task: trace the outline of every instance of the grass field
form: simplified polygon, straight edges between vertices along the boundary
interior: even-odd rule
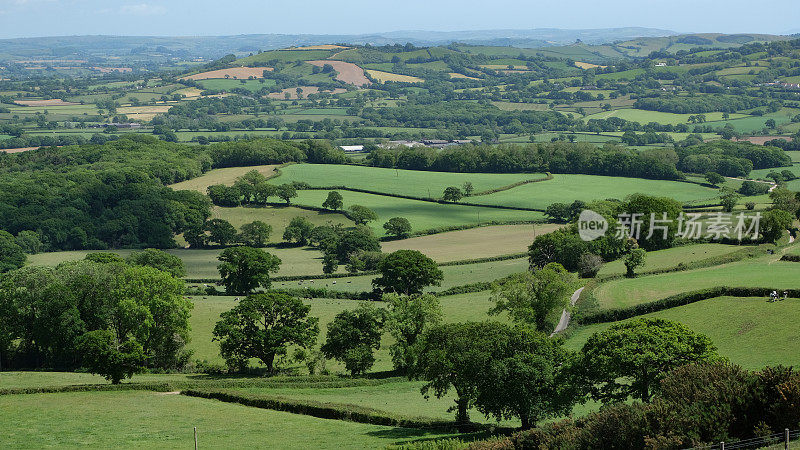
[[[194,307],[190,320],[191,330],[191,341],[188,348],[194,352],[193,359],[220,364],[224,363],[219,353],[218,343],[212,341],[214,327],[221,313],[229,310],[236,305],[235,297],[225,296],[192,296]],[[444,322],[460,322],[472,320],[485,320],[492,305],[489,301],[490,293],[487,291],[443,297],[440,298]],[[303,302],[311,306],[311,316],[319,318],[320,333],[318,337],[317,346],[321,346],[325,339],[327,326],[339,312],[356,308],[361,301],[341,299],[307,299]],[[393,342],[391,336],[384,334],[381,349],[376,352],[376,363],[372,370],[378,371],[391,370],[392,365],[389,347]],[[335,372],[344,372],[343,367],[334,361],[327,361],[327,368]],[[386,307],[384,302],[372,303],[379,307]],[[504,320],[504,315],[499,315],[496,320]],[[0,387],[3,387],[2,377],[0,379]]]
[[[642,316],[667,319],[683,323],[696,332],[708,335],[717,347],[720,354],[729,358],[732,362],[750,369],[757,369],[767,365],[800,365],[800,354],[796,351],[800,342],[800,329],[796,325],[800,317],[800,300],[794,299],[772,303],[768,302],[766,298],[745,298],[721,297],[702,301]],[[611,324],[598,324],[577,328],[566,341],[566,346],[578,350],[586,341],[591,334],[606,328]]]
[[[280,258],[282,262],[280,270],[276,275],[313,275],[322,273],[322,253],[312,248],[266,248],[265,250]],[[219,279],[219,274],[217,267],[219,263],[217,257],[222,249],[168,249],[167,252],[183,259],[187,272],[187,278],[204,278]],[[62,262],[85,259],[86,254],[94,252],[87,250],[75,251],[49,252],[29,256],[28,264],[35,265],[54,266]],[[126,257],[135,250],[122,249],[112,251],[124,257]],[[280,239],[279,234],[275,239]]]
[[[693,262],[728,254],[741,250],[743,248],[738,246],[712,243],[704,243],[702,244],[690,245],[650,252],[647,253],[645,265],[637,270],[641,272],[648,271],[671,268],[676,266],[681,263],[688,264]],[[619,259],[603,265],[598,274],[599,276],[616,275],[624,274],[626,271],[623,261]]]
[[[238,229],[242,225],[259,219],[272,226],[273,230],[270,241],[277,242],[282,241],[282,236],[285,228],[294,217],[303,216],[315,225],[340,224],[344,226],[353,226],[353,222],[341,214],[329,212],[321,212],[303,209],[290,206],[270,206],[266,207],[212,207],[212,217],[226,219]]]
[[[378,192],[423,197],[440,198],[445,188],[449,186],[461,187],[467,180],[472,183],[476,193],[508,185],[520,181],[544,178],[544,174],[499,174],[434,172],[390,169],[384,168],[344,165],[334,165],[292,164],[281,169],[281,175],[275,179],[273,183],[283,183],[295,181],[305,182],[312,186],[338,186],[345,185],[351,188],[374,190]]]
[[[591,201],[613,198],[622,199],[628,195],[638,193],[671,197],[679,201],[685,201],[716,198],[719,194],[718,190],[688,183],[660,180],[650,180],[631,178],[565,174],[555,174],[553,179],[545,182],[526,184],[509,190],[469,199],[475,203],[534,208],[545,208],[555,202],[569,203],[575,200]]]
[[[538,224],[534,225],[507,225],[480,227],[401,240],[384,242],[382,246],[383,252],[387,253],[401,249],[410,249],[420,251],[438,262],[453,261],[496,256],[526,252],[529,244],[536,236],[550,232],[561,226],[553,224]]]
[[[323,419],[191,397],[150,392],[94,392],[0,396],[0,414],[4,419],[4,430],[0,437],[0,447],[8,448],[77,447],[94,447],[115,448],[138,447],[161,448],[191,447],[193,443],[193,427],[197,427],[199,445],[206,448],[263,447],[266,443],[277,448],[375,448],[414,440],[439,436],[436,432],[397,428]]]
[[[275,85],[275,81],[270,79],[262,79],[264,78],[256,80],[242,79],[241,80],[229,79],[209,79],[198,82],[205,90],[222,91],[229,92],[237,88],[244,89],[251,92],[257,92],[264,88],[268,88]]]
[[[450,226],[476,225],[500,221],[506,222],[513,221],[538,221],[544,219],[543,213],[531,211],[508,210],[452,204],[444,204],[355,192],[342,192],[344,208],[348,208],[354,204],[365,206],[376,212],[379,218],[369,224],[379,236],[384,234],[382,224],[392,217],[404,217],[409,220],[414,231]],[[328,191],[322,190],[305,190],[298,192],[298,197],[292,201],[300,205],[307,205],[320,207],[327,197]],[[480,198],[476,196],[473,200]]]
[[[585,119],[606,119],[612,117],[617,117],[625,120],[637,122],[641,124],[646,124],[650,122],[655,122],[663,124],[671,124],[675,125],[684,123],[688,123],[688,119],[691,114],[676,114],[664,112],[635,109],[627,109],[619,109],[601,112],[585,117]],[[722,112],[706,113],[706,120],[710,122],[718,121],[722,120]],[[747,117],[746,115],[740,114],[730,114],[732,124],[735,119]]]
[[[655,300],[679,293],[717,286],[752,287],[765,287],[779,289],[800,288],[800,266],[796,263],[778,261],[779,255],[769,255],[754,259],[694,270],[610,281],[600,286],[593,292],[601,308],[613,308],[624,307]]]
[[[259,166],[235,167],[215,169],[207,172],[201,176],[168,186],[175,190],[195,190],[205,194],[207,190],[208,186],[220,184],[232,185],[236,179],[251,171],[255,170],[266,176],[272,176],[277,165],[263,165]]]
[[[440,287],[430,287],[428,291],[436,291],[476,282],[490,282],[513,273],[521,272],[528,269],[528,258],[518,258],[518,259],[441,267],[444,277]],[[297,287],[326,288],[337,291],[363,292],[372,290],[372,280],[378,275],[357,275],[349,277],[330,279],[299,281],[288,281],[274,283],[273,287]]]

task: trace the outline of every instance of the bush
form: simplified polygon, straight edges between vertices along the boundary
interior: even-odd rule
[[[581,277],[586,278],[593,278],[596,276],[603,264],[603,259],[598,255],[590,253],[584,253],[580,258],[578,265],[578,271]]]

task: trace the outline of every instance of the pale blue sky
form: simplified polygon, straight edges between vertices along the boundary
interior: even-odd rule
[[[796,0],[775,0],[768,2],[737,0],[500,0],[388,0],[291,0],[33,0],[0,0],[0,38],[19,37],[99,34],[128,35],[223,35],[272,33],[295,34],[355,34],[402,30],[430,30],[443,31],[480,29],[583,28],[601,28],[635,26],[669,29],[681,32],[748,32],[780,34],[800,31],[800,9]]]

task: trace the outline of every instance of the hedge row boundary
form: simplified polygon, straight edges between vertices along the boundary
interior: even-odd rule
[[[723,296],[742,297],[768,297],[775,288],[757,287],[737,287],[720,286],[681,293],[650,302],[623,308],[619,308],[580,314],[576,318],[577,322],[583,325],[614,322],[693,303],[700,301]],[[800,298],[800,289],[787,289],[780,292],[786,291],[791,298]]]
[[[340,420],[377,425],[410,428],[435,429],[447,429],[454,428],[454,423],[435,419],[429,419],[418,417],[407,417],[391,415],[383,411],[356,405],[318,402],[319,401],[290,399],[285,397],[242,393],[228,390],[205,390],[189,389],[181,392],[182,395],[201,398],[218,400],[223,402],[240,404],[246,406],[288,412],[326,419]]]

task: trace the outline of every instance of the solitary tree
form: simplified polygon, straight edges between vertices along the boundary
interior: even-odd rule
[[[729,191],[720,196],[720,202],[722,207],[725,212],[732,212],[735,207],[738,203],[740,195],[733,191]]]
[[[717,186],[725,182],[725,177],[715,172],[708,172],[705,174],[705,178],[708,183],[714,186]]]
[[[549,339],[546,334],[535,331],[527,327],[508,327],[497,335],[498,340],[495,344],[495,353],[484,370],[480,372],[481,381],[475,402],[477,409],[488,416],[494,416],[497,420],[519,418],[523,429],[528,429],[536,425],[537,421],[568,414],[578,398],[578,392],[570,381],[565,369],[572,358],[571,352],[566,351],[556,340]]]
[[[304,305],[302,301],[286,294],[272,292],[265,294],[252,294],[243,299],[232,309],[221,314],[221,319],[215,326],[213,332],[214,340],[220,342],[220,352],[230,368],[245,369],[250,358],[255,358],[261,361],[270,373],[274,371],[274,362],[276,355],[286,355],[287,346],[294,345],[303,348],[307,348],[314,344],[318,333],[318,318],[309,316],[310,306]]]
[[[443,195],[443,200],[453,202],[457,202],[462,199],[464,195],[458,187],[450,186],[445,189]]]
[[[336,359],[344,364],[346,369],[353,375],[363,374],[372,367],[375,361],[373,351],[380,348],[381,333],[385,317],[385,310],[379,309],[368,303],[362,303],[358,308],[341,312],[334,317],[333,321],[329,324],[325,343],[321,348],[322,353],[328,358]]]
[[[563,266],[557,263],[551,263],[538,270],[514,274],[496,283],[493,289],[491,300],[495,303],[495,307],[490,310],[490,314],[498,314],[502,312],[508,312],[509,316],[516,322],[533,325],[539,331],[552,331],[552,327],[548,320],[551,312],[566,305],[573,277]]]
[[[387,292],[393,292],[407,295],[420,294],[425,287],[433,285],[438,286],[443,278],[442,272],[433,260],[416,250],[398,250],[386,256],[378,265],[381,276],[373,280],[373,285],[378,288],[382,288]]]
[[[469,181],[466,181],[462,186],[462,190],[465,197],[467,197],[471,196],[474,190],[473,184]]]
[[[351,205],[349,209],[351,219],[358,225],[366,225],[368,222],[373,221],[378,219],[378,215],[372,210],[368,208],[361,205]]]
[[[469,423],[469,409],[474,405],[482,380],[482,375],[496,354],[496,346],[499,341],[498,335],[508,327],[495,322],[469,322],[445,324],[432,327],[423,333],[415,347],[416,358],[409,371],[409,378],[426,381],[420,392],[427,397],[430,391],[438,398],[444,397],[451,389],[455,390],[456,396],[455,400],[456,422],[461,426]]]
[[[269,288],[270,284],[270,273],[278,271],[281,261],[278,257],[262,250],[250,247],[232,247],[224,250],[218,258],[220,262],[218,269],[227,293],[231,295],[247,295],[258,287]]]
[[[414,358],[413,348],[421,334],[427,329],[441,322],[442,315],[441,306],[437,297],[432,295],[400,296],[396,294],[385,294],[382,299],[389,304],[389,311],[386,325],[388,330],[395,339],[395,343],[391,346],[390,351],[395,369],[401,371],[405,371],[413,364]]]
[[[625,256],[623,261],[626,268],[626,276],[630,278],[635,277],[635,269],[644,265],[646,258],[646,251],[641,248],[634,248]]]
[[[695,333],[683,324],[662,319],[638,319],[632,321],[614,325],[606,330],[593,334],[582,348],[580,368],[581,377],[585,382],[585,387],[594,399],[606,403],[627,400],[630,396],[648,403],[657,389],[659,380],[672,370],[683,365],[696,362],[717,360],[718,356],[715,347],[706,336]]]
[[[123,379],[132,377],[135,373],[140,373],[144,370],[146,358],[142,345],[134,339],[128,339],[121,343],[117,342],[115,334],[109,330],[94,330],[84,334],[78,339],[77,348],[82,357],[83,365],[90,373],[102,375],[113,384],[119,384]]]
[[[337,191],[330,191],[325,201],[323,202],[322,207],[331,210],[335,211],[341,209],[343,205],[343,198],[341,194]]]
[[[256,220],[256,221],[242,225],[240,231],[238,240],[243,244],[252,247],[264,247],[269,239],[270,234],[272,233],[272,229],[271,225],[264,223],[266,222]]]
[[[393,217],[386,222],[383,227],[388,235],[392,235],[398,238],[403,238],[407,237],[410,233],[412,228],[408,219],[401,217]]]
[[[776,242],[786,231],[792,225],[793,219],[790,213],[781,209],[773,209],[764,213],[761,218],[759,224],[759,229],[764,241],[767,242]]]

